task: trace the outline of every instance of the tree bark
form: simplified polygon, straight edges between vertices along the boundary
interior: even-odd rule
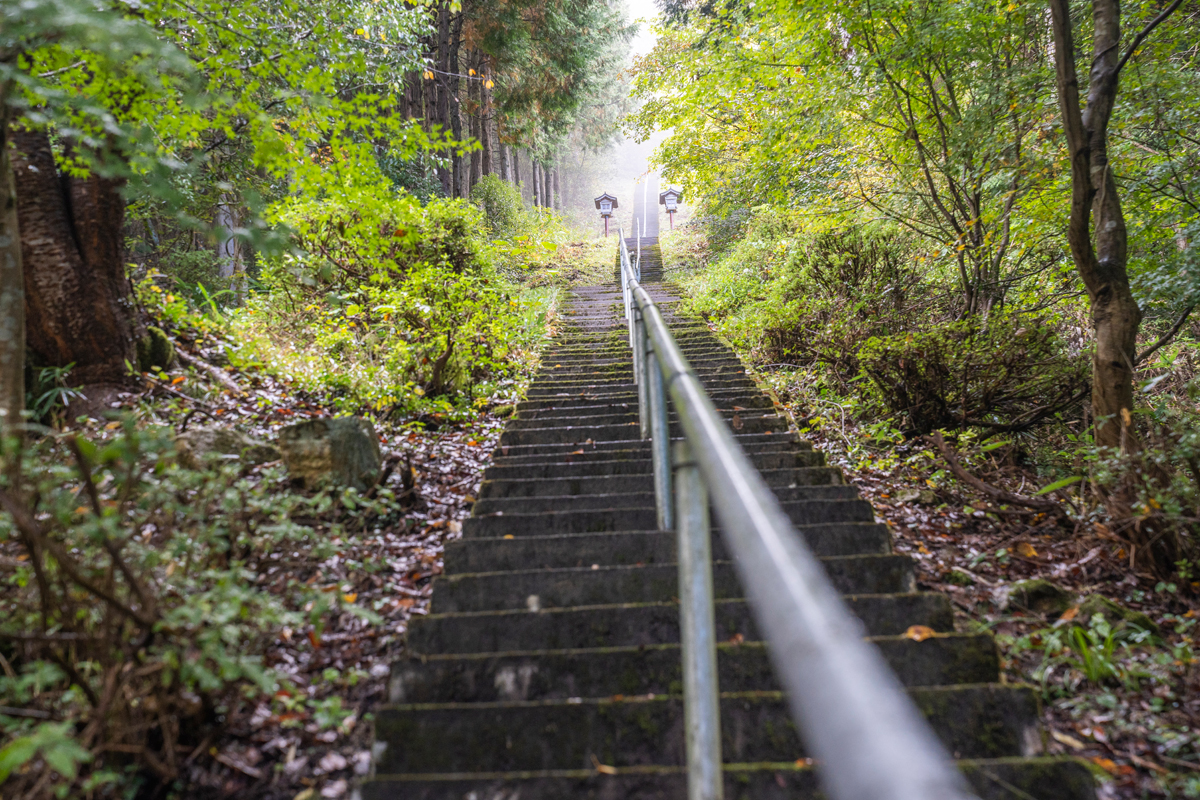
[[[1140,445],[1131,425],[1136,339],[1142,316],[1130,288],[1127,266],[1127,229],[1113,172],[1108,157],[1108,127],[1118,88],[1120,56],[1120,9],[1117,0],[1093,0],[1093,55],[1086,109],[1081,108],[1069,0],[1050,0],[1058,96],[1071,162],[1072,194],[1067,236],[1072,257],[1090,298],[1095,341],[1092,363],[1092,404],[1098,445],[1136,450]]]
[[[552,176],[551,195],[553,199],[554,208],[561,211],[562,205],[562,199],[560,191],[559,174],[559,169],[557,165],[552,169]]]
[[[451,30],[450,37],[448,63],[450,75],[440,76],[448,85],[448,105],[449,125],[452,137],[460,142],[463,132],[463,105],[461,99],[461,52],[463,13],[453,14],[450,25]],[[469,187],[465,182],[463,158],[456,150],[451,156],[451,166],[452,196],[462,198],[468,197]]]
[[[499,140],[498,149],[500,164],[500,177],[507,182],[513,182],[512,177],[508,146],[501,140]]]
[[[552,184],[552,168],[547,165],[543,165],[542,171],[543,187],[543,205],[549,208],[556,208],[556,200],[554,196]]]
[[[490,175],[496,172],[496,162],[493,143],[494,133],[494,126],[493,119],[494,107],[492,93],[487,87],[488,75],[490,64],[488,57],[484,53],[480,59],[478,71],[480,80],[480,109],[482,156],[481,170],[483,175]]]
[[[26,299],[25,309],[27,345],[39,366],[72,366],[68,379],[73,385],[118,384],[127,381],[127,364],[136,365],[137,326],[129,280],[125,274],[123,244],[124,200],[119,194],[120,182],[94,175],[81,179],[59,175],[46,131],[14,131],[12,137],[17,149],[13,163]]]
[[[533,205],[536,207],[543,205],[542,198],[542,182],[541,178],[542,170],[542,166],[536,158],[532,158],[532,179]]]
[[[520,195],[524,198],[523,185],[521,180],[520,167],[520,152],[519,148],[515,144],[512,148],[511,161],[512,177],[513,183],[517,188]]]
[[[0,434],[6,426],[20,423],[25,404],[25,286],[22,263],[16,192],[10,156],[9,140],[10,109],[7,100],[12,87],[11,81],[0,83]]]
[[[436,66],[434,74],[435,111],[436,121],[444,131],[450,130],[450,94],[447,81],[450,71],[451,19],[450,6],[448,2],[439,3],[437,18],[437,50],[435,62]],[[452,176],[450,167],[439,165],[437,171],[444,195],[453,196]],[[452,157],[450,153],[445,154]]]

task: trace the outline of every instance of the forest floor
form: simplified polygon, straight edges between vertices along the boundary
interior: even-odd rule
[[[390,664],[400,655],[409,619],[428,612],[433,577],[441,573],[444,543],[459,535],[505,420],[482,409],[465,420],[450,421],[441,415],[375,421],[385,464],[385,478],[399,493],[408,481],[413,485],[403,517],[358,536],[344,536],[334,557],[324,558],[309,552],[294,553],[286,577],[339,590],[346,600],[379,614],[383,624],[364,626],[360,618],[346,614],[330,618],[320,634],[286,631],[270,648],[266,664],[309,695],[283,714],[265,704],[228,718],[189,753],[180,785],[187,797],[227,797],[302,800],[348,797],[354,778],[368,772],[373,738],[371,710],[386,699]],[[307,419],[337,416],[333,398],[298,391],[269,374],[241,372],[226,365],[220,372],[240,389],[235,392],[206,369],[176,368],[148,378],[143,392],[126,392],[111,404],[113,412],[130,411],[146,424],[167,426],[178,434],[200,426],[230,427],[264,441],[271,441],[282,427]],[[228,343],[214,334],[197,340],[180,333],[175,346],[210,365],[228,363],[222,352]],[[114,424],[95,420],[82,426],[80,433],[101,439]],[[498,399],[501,414],[509,413],[519,387],[514,385],[512,396]],[[260,465],[244,472],[252,478],[270,465]],[[357,567],[373,562],[384,569],[363,570]]]
[[[1041,692],[1048,753],[1078,756],[1093,766],[1100,798],[1200,797],[1200,668],[1193,641],[1199,583],[1180,587],[1131,570],[1125,552],[1101,522],[1008,508],[1002,513],[976,491],[952,479],[932,443],[869,431],[829,403],[810,404],[794,375],[765,373],[758,376],[775,390],[803,435],[815,444],[874,507],[877,520],[892,529],[896,550],[915,559],[919,587],[951,596],[960,631],[992,631],[999,646],[1004,681],[1034,684]],[[976,467],[985,479],[1012,491],[1032,494],[1037,475],[994,462]],[[1093,617],[1095,610],[1106,614],[1104,622]],[[1096,594],[1117,605],[1106,606]]]

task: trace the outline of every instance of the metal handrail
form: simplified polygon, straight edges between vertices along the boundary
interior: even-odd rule
[[[834,800],[963,800],[974,796],[930,726],[875,647],[866,641],[862,623],[849,611],[820,564],[735,439],[675,341],[653,300],[638,281],[622,234],[620,241],[621,282],[632,342],[643,438],[651,438],[659,523],[666,530],[677,522],[689,800],[719,800],[723,797],[709,523],[709,495],[759,629],[765,636],[776,674],[786,690],[793,716],[816,761],[825,791]],[[671,492],[667,455],[667,392],[684,433],[675,450],[675,493]]]

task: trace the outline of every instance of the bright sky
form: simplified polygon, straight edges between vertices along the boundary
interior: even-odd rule
[[[658,16],[658,10],[653,0],[627,0],[630,19],[635,20],[644,19],[648,23],[641,25],[639,32],[631,44],[632,53],[638,55],[645,55],[653,48],[655,41],[655,36],[649,28],[649,24],[652,19]]]

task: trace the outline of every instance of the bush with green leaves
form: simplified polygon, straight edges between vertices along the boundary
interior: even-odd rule
[[[1088,362],[1085,358],[1070,354],[1053,326],[1032,317],[994,313],[989,320],[975,318],[930,326],[925,329],[868,339],[858,351],[858,360],[875,398],[890,412],[904,420],[910,432],[925,434],[938,429],[980,427],[993,431],[1019,431],[1080,403],[1089,384]]]
[[[507,239],[525,232],[529,215],[518,189],[512,184],[493,175],[484,175],[471,190],[470,200],[482,210],[484,223],[493,238]]]
[[[219,459],[196,471],[176,465],[172,440],[165,432],[140,431],[128,420],[114,438],[98,442],[42,429],[24,446],[14,437],[5,441],[0,466],[0,544],[4,567],[0,607],[0,707],[0,768],[0,781],[18,797],[57,788],[59,796],[78,796],[84,788],[131,772],[167,782],[180,776],[182,751],[194,748],[230,714],[296,693],[264,660],[285,628],[318,635],[330,613],[353,613],[370,625],[375,616],[279,567],[302,554],[316,563],[336,553],[338,537],[401,512],[389,489],[368,500],[351,490],[329,490],[308,496],[289,493],[282,469],[268,466],[254,477]]]
[[[245,365],[261,364],[308,389],[334,391],[345,410],[410,411],[426,408],[434,397],[444,413],[492,394],[500,382],[514,378],[543,329],[527,306],[538,302],[516,300],[516,289],[495,269],[493,250],[481,236],[482,211],[459,200],[433,200],[423,206],[410,196],[374,187],[354,188],[320,199],[294,198],[277,208],[277,220],[293,231],[294,251],[266,262],[261,276],[264,291],[251,296],[231,322],[243,346],[233,359]]]

